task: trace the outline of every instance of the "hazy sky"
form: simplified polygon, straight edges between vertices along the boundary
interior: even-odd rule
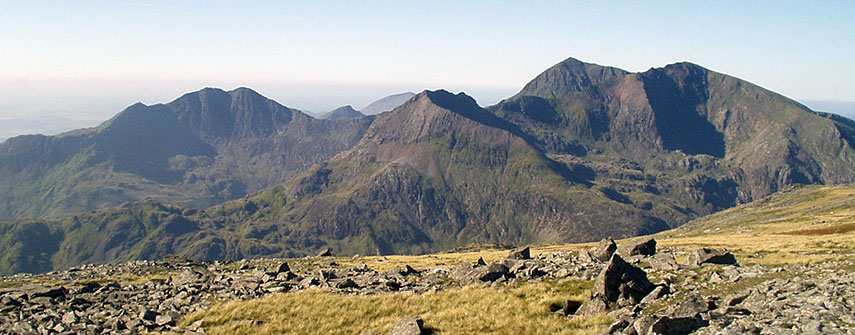
[[[75,119],[103,120],[138,100],[147,103],[167,102],[186,92],[209,86],[231,89],[245,85],[289,107],[321,112],[349,103],[360,109],[373,100],[392,93],[440,88],[470,93],[484,106],[511,95],[544,69],[568,57],[638,72],[679,61],[691,61],[713,70],[737,76],[796,99],[855,101],[855,2],[817,1],[684,1],[664,2],[642,1],[512,1],[334,1],[0,1],[0,120],[45,114]]]

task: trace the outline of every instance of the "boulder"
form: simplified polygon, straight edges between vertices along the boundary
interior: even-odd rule
[[[601,240],[597,246],[589,250],[591,257],[595,260],[601,262],[608,262],[617,249],[617,245],[612,238],[606,238]]]
[[[287,262],[283,262],[283,263],[279,265],[276,271],[277,274],[285,272],[290,272],[290,268]]]
[[[703,264],[736,264],[736,260],[733,254],[729,252],[721,250],[708,248],[699,248],[689,254],[688,259],[688,263],[691,265],[699,266]]]
[[[581,303],[577,301],[570,300],[566,300],[561,311],[562,314],[566,316],[574,315],[579,308],[581,307]]]
[[[584,302],[577,312],[578,315],[589,315],[601,313],[617,307],[632,305],[636,305],[653,290],[653,286],[647,278],[646,273],[639,268],[627,263],[618,254],[613,254],[609,262],[598,276],[592,289],[590,298]]]
[[[512,259],[516,259],[523,260],[531,259],[530,252],[530,247],[526,247],[524,248],[512,250],[509,254],[508,258]]]
[[[397,270],[397,274],[398,273],[403,276],[416,275],[420,274],[421,273],[417,270],[416,270],[409,265],[405,265],[405,266]]]
[[[649,238],[631,242],[630,242],[619,247],[617,251],[622,257],[637,256],[635,255],[651,256],[656,253],[656,242],[654,238]]]
[[[649,294],[642,299],[641,303],[645,304],[649,304],[669,294],[670,290],[668,286],[661,285],[657,285]]]
[[[392,329],[390,330],[389,335],[421,335],[423,330],[423,322],[422,318],[417,316],[418,317],[408,317],[402,318],[396,321]]]
[[[652,268],[658,270],[679,270],[680,266],[675,257],[673,253],[667,252],[655,254],[653,257],[648,258],[647,260]]]
[[[476,269],[475,278],[483,282],[492,282],[509,275],[509,268],[503,264],[497,263],[493,263],[488,266]]]
[[[331,249],[327,248],[326,248],[322,250],[317,254],[317,257],[328,257],[332,255],[331,253]]]
[[[347,279],[340,280],[335,283],[335,287],[339,289],[355,288],[359,288],[359,285],[354,281],[350,278],[345,278]]]
[[[138,317],[138,318],[142,320],[154,322],[158,314],[157,312],[147,309],[143,309],[140,313]]]
[[[709,310],[707,301],[697,293],[688,296],[682,301],[671,309],[668,315],[657,319],[649,328],[647,333],[652,333],[664,335],[678,335],[689,334],[702,327],[708,325],[708,321],[705,321],[701,314]]]

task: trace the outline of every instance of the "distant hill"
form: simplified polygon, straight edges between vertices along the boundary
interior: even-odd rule
[[[855,102],[849,101],[834,101],[812,100],[803,100],[804,104],[808,106],[812,109],[818,111],[824,112],[833,113],[850,118],[855,118]]]
[[[135,105],[96,129],[54,137],[27,137],[9,141],[18,146],[0,145],[1,162],[24,178],[37,170],[41,189],[27,195],[49,198],[72,191],[87,171],[113,171],[99,176],[98,192],[80,193],[74,199],[135,192],[142,182],[126,184],[128,175],[143,178],[156,186],[177,185],[174,193],[199,186],[186,178],[211,182],[286,173],[284,157],[304,157],[297,162],[316,162],[282,183],[253,194],[241,188],[219,188],[242,196],[200,211],[148,200],[56,220],[22,221],[0,225],[0,272],[43,271],[85,263],[159,258],[172,253],[199,260],[308,255],[329,247],[337,254],[425,253],[474,243],[519,244],[591,241],[610,236],[617,238],[647,234],[682,225],[692,219],[758,199],[794,184],[835,184],[855,182],[855,120],[813,111],[797,102],[747,82],[685,62],[637,73],[586,63],[570,58],[544,71],[513,96],[485,109],[464,93],[425,90],[393,110],[378,116],[344,120],[316,120],[245,92],[200,91],[166,105]],[[267,136],[300,138],[280,147]],[[309,147],[329,154],[306,157]],[[30,184],[14,184],[9,191],[27,190]],[[323,140],[335,133],[337,147]],[[43,171],[39,166],[62,166]],[[60,154],[85,152],[82,156]]]
[[[415,96],[417,94],[410,92],[406,92],[388,96],[373,102],[361,110],[364,115],[373,115],[382,113],[390,111],[406,102]]]
[[[210,88],[184,95],[170,103],[147,106],[138,102],[95,128],[73,131],[54,136],[32,135],[13,137],[0,145],[0,220],[30,218],[56,218],[119,205],[125,202],[151,198],[166,202],[201,208],[244,196],[286,180],[291,176],[350,147],[358,141],[373,119],[345,120],[318,120],[270,100],[247,88],[240,88],[229,92]]]
[[[325,114],[320,118],[324,119],[333,120],[348,119],[359,118],[365,116],[365,115],[354,109],[350,105],[346,105],[338,108]]]
[[[0,143],[9,138],[25,134],[36,134],[53,135],[59,133],[89,126],[93,126],[97,124],[96,122],[44,115],[45,116],[23,117],[0,119]]]

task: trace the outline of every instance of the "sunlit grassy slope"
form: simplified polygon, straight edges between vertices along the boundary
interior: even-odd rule
[[[387,332],[398,318],[417,315],[424,317],[426,327],[435,334],[587,334],[602,331],[612,320],[606,315],[568,318],[555,315],[552,311],[566,299],[582,301],[593,283],[564,280],[494,287],[470,286],[422,294],[339,295],[317,290],[288,293],[251,301],[222,303],[207,311],[190,315],[182,321],[183,326],[202,319],[210,334],[358,334],[365,331]],[[740,263],[776,266],[797,263],[819,262],[832,259],[852,259],[855,248],[855,185],[793,187],[764,199],[696,220],[680,228],[655,235],[659,245],[669,247],[705,247],[725,248],[735,253]],[[396,256],[349,258],[335,258],[336,263],[347,266],[362,262],[377,270],[383,271],[407,264],[417,268],[449,267],[460,262],[474,262],[481,256],[488,262],[507,256],[507,251],[498,248],[418,256]],[[593,245],[587,244],[533,246],[532,255],[561,250],[578,250]],[[315,266],[321,260],[309,258],[293,260],[293,267],[306,268]]]
[[[840,185],[836,186],[801,186],[793,187],[763,199],[695,220],[680,228],[660,233],[655,236],[661,245],[684,247],[699,246],[709,246],[729,249],[734,252],[741,263],[757,263],[767,265],[815,262],[840,258],[851,258],[855,245],[855,185]]]

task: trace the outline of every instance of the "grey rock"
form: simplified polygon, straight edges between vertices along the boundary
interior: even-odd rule
[[[158,314],[157,312],[147,309],[143,309],[139,314],[138,318],[142,320],[154,322],[152,321],[155,321]]]
[[[669,294],[669,290],[668,286],[661,285],[657,285],[650,293],[641,300],[641,304],[649,304],[655,301],[660,299]]]
[[[649,281],[644,271],[634,266],[627,263],[617,254],[613,254],[610,261],[597,278],[591,292],[591,297],[584,302],[577,313],[579,315],[591,315],[601,313],[619,306],[626,305],[634,305],[640,302],[653,289],[653,285]]]
[[[589,250],[591,256],[594,260],[602,262],[608,262],[617,249],[617,246],[615,242],[612,238],[606,238],[601,240],[597,246]]]
[[[62,322],[67,325],[72,325],[77,323],[79,319],[77,315],[72,311],[69,311],[64,314],[62,318]]]
[[[721,250],[708,248],[699,248],[690,253],[688,259],[688,264],[699,266],[703,264],[736,264],[736,258],[729,252]]]
[[[638,255],[649,256],[656,254],[656,242],[654,238],[649,238],[632,242],[622,245],[618,248],[617,253],[624,257],[634,256]]]
[[[475,278],[483,282],[490,282],[495,281],[510,274],[508,267],[503,264],[497,263],[493,263],[486,267],[482,267],[477,269],[478,273],[476,273]]]
[[[421,335],[423,331],[423,322],[422,318],[417,316],[418,317],[408,317],[402,318],[396,321],[392,329],[390,330],[389,335]]]
[[[277,274],[291,271],[289,266],[287,262],[282,262],[278,267],[276,271]]]
[[[179,318],[180,316],[177,315],[177,313],[171,312],[170,313],[166,313],[162,314],[156,316],[155,320],[155,324],[159,326],[174,326],[176,322]]]
[[[508,258],[512,259],[516,259],[523,260],[531,259],[530,253],[530,249],[529,247],[525,247],[525,248],[516,249],[511,251],[509,254]]]
[[[322,250],[317,254],[317,257],[328,257],[332,255],[331,250],[332,249],[326,248]]]

